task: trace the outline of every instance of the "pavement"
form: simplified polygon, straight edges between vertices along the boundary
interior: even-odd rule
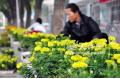
[[[20,74],[12,72],[14,71],[12,70],[8,70],[6,71],[0,71],[0,78],[22,78],[22,76]]]

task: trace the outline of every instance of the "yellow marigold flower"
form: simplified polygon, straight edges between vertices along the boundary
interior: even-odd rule
[[[94,47],[94,50],[97,52],[102,50],[102,48],[100,47]]]
[[[67,44],[63,41],[59,42],[57,42],[57,46],[65,46]]]
[[[117,39],[113,36],[109,36],[109,38],[107,38],[111,41],[115,41]]]
[[[120,58],[120,54],[114,54],[112,58],[113,59],[119,59]]]
[[[21,62],[19,62],[16,67],[18,68],[16,69],[20,69],[22,67],[23,63]]]
[[[88,64],[83,62],[74,62],[72,65],[73,68],[87,68],[88,66]]]
[[[56,36],[52,34],[48,34],[47,38],[54,39],[56,39]]]
[[[120,45],[118,43],[114,42],[110,42],[110,44],[109,44],[112,49],[120,50]]]
[[[30,63],[31,62],[36,58],[33,56],[31,56],[29,59]]]
[[[114,65],[115,61],[114,63],[114,60],[106,60],[105,62],[109,65]]]
[[[35,45],[37,45],[41,46],[42,44],[42,43],[37,41],[36,43],[35,41]]]
[[[36,46],[34,49],[34,51],[40,51],[41,49],[41,47],[40,46]]]
[[[28,36],[31,38],[36,38],[38,36],[31,34]]]
[[[68,50],[70,51],[66,51],[65,54],[66,55],[73,55],[74,53],[75,52]]]
[[[58,51],[63,52],[65,52],[65,48],[58,48]]]
[[[44,48],[41,48],[41,53],[47,53],[45,52],[49,53],[50,51],[50,49],[46,47],[42,47]]]
[[[41,39],[41,42],[48,42],[50,40],[48,39]]]
[[[117,63],[120,64],[120,57],[118,60],[117,58]]]
[[[52,42],[48,42],[48,47],[53,47],[54,45],[54,43]]]
[[[75,40],[71,40],[67,39],[69,40],[65,40],[65,43],[68,45],[73,45],[75,42]]]
[[[75,56],[71,56],[71,60],[76,61],[78,61],[82,59],[82,56],[78,55],[73,55]]]
[[[88,61],[88,57],[81,57],[83,58],[79,61],[84,62]]]
[[[87,43],[82,43],[81,46],[83,48],[88,48],[93,44],[90,42],[85,42]]]
[[[99,42],[102,43],[106,43],[108,41],[105,39],[99,39]]]

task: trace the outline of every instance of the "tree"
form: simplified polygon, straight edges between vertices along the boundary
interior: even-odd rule
[[[0,9],[4,14],[8,20],[9,24],[13,24],[17,22],[15,22],[16,20],[16,10],[15,6],[17,6],[13,3],[15,3],[15,0],[1,0],[0,5]]]
[[[29,27],[31,22],[31,9],[30,0],[23,0],[24,2],[24,7],[25,7],[27,12],[26,23],[26,27]]]
[[[35,0],[35,17],[34,18],[36,19],[41,16],[42,6],[43,0]]]
[[[35,20],[36,18],[41,16],[41,12],[42,4],[43,0],[17,0],[19,1],[18,5],[19,4],[20,20],[20,24],[22,24],[20,26],[24,27],[24,25],[27,27],[29,27],[31,22],[31,10],[33,6],[33,5],[35,1],[35,8],[34,6],[35,12]],[[9,24],[16,24],[16,0],[0,0],[0,11],[2,11],[8,20]],[[26,20],[26,22],[23,21],[24,17],[24,13],[26,12],[27,13]]]
[[[54,34],[58,34],[62,31],[64,23],[64,11],[65,3],[69,1],[67,0],[55,0],[54,5],[54,9],[52,23],[52,31]]]

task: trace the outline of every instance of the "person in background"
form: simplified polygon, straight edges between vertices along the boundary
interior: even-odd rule
[[[92,18],[85,15],[81,13],[80,9],[79,8],[76,4],[72,3],[70,3],[66,6],[65,11],[65,12],[68,18],[68,21],[66,23],[62,32],[64,36],[69,36],[70,34],[70,38],[77,41],[78,43],[81,42],[88,42],[95,38],[103,38],[101,37],[105,38],[105,39],[109,37],[105,37],[107,36],[104,37],[104,35],[104,34],[107,35],[104,33],[101,33],[101,31],[98,25]]]
[[[31,25],[28,29],[29,31],[38,32],[46,33],[46,31],[43,25],[42,24],[42,19],[41,18],[37,18],[36,22]]]

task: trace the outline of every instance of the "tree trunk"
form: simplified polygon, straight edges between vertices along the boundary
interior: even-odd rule
[[[24,0],[24,5],[27,11],[26,24],[26,28],[30,26],[31,20],[31,8],[30,1],[28,0]]]
[[[54,34],[58,34],[62,31],[64,23],[64,8],[66,1],[67,0],[55,0],[54,7],[54,11],[52,21],[52,31]]]
[[[10,24],[15,24],[16,26],[16,1],[14,0],[6,0],[8,1],[8,5],[10,6],[7,6],[11,9],[9,9],[11,14],[12,19],[12,23]]]
[[[36,0],[35,5],[35,20],[41,16],[42,6],[42,4],[43,0]]]
[[[21,27],[24,27],[24,20],[23,22],[24,14],[24,5],[22,4],[24,4],[23,0],[20,0],[19,4],[20,8],[19,6],[20,14],[20,21]]]

